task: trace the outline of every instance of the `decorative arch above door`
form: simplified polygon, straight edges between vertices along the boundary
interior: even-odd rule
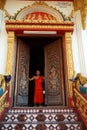
[[[63,32],[67,31],[72,32],[73,30],[73,24],[72,20],[70,16],[68,17],[63,14],[63,13],[56,9],[50,6],[46,3],[42,1],[38,1],[40,2],[34,2],[33,4],[23,8],[18,11],[14,16],[8,15],[7,15],[8,19],[6,22],[7,27],[6,25],[7,30],[12,30],[10,31],[14,30],[17,31],[17,29],[20,30],[39,30],[37,29],[42,30],[55,30],[59,31],[58,30]],[[5,13],[7,14],[9,13]]]
[[[16,15],[15,20],[21,20],[29,22],[38,22],[41,23],[39,22],[45,23],[49,22],[53,23],[62,22],[65,20],[64,16],[61,12],[57,10],[52,7],[48,6],[46,3],[42,2],[36,2],[30,6],[25,7],[19,11],[18,11]],[[52,21],[49,21],[50,20]]]

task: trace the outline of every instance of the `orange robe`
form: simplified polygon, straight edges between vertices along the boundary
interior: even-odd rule
[[[35,83],[34,96],[34,103],[38,103],[39,104],[43,103],[43,85],[42,87],[43,76],[39,76],[36,80],[35,78]]]

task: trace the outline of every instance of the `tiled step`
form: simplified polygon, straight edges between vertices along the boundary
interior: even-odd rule
[[[13,108],[7,112],[10,113],[36,113],[40,112],[47,113],[71,113],[75,111],[73,109],[65,108],[49,107],[33,107],[31,108],[32,107],[28,108],[30,107],[26,108],[19,107],[21,108]]]
[[[27,122],[31,123],[32,122],[36,123],[41,120],[41,121],[48,122],[48,123],[51,122],[62,122],[60,121],[65,122],[74,122],[78,121],[78,118],[76,113],[70,113],[72,114],[68,113],[70,114],[64,113],[65,114],[59,113],[41,113],[35,114],[37,113],[31,114],[27,113],[29,114],[22,113],[16,114],[11,114],[7,113],[9,114],[5,115],[4,121],[9,122],[16,122],[20,121]],[[43,119],[38,119],[41,117]]]
[[[65,123],[53,124],[54,123],[50,124],[40,123],[36,124],[32,124],[24,123],[25,124],[21,123],[14,124],[16,123],[7,124],[9,123],[3,123],[5,124],[2,123],[0,127],[0,130],[82,130],[81,126],[82,125],[78,122],[73,124],[71,123],[67,123],[63,124]]]
[[[13,108],[6,113],[4,119],[0,124],[0,130],[82,130],[82,126],[80,122],[78,121],[78,117],[76,113],[75,113],[73,109],[65,108],[49,107],[34,107],[30,108]]]

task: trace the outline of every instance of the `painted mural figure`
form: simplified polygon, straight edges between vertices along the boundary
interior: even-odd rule
[[[29,78],[29,81],[35,80],[35,84],[34,93],[34,105],[42,105],[43,101],[44,103],[43,94],[43,88],[42,84],[44,77],[40,75],[40,71],[38,69],[36,72],[36,76],[34,76],[31,78]]]

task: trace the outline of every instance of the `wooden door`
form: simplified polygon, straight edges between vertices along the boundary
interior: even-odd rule
[[[15,105],[18,106],[28,106],[28,92],[29,94],[28,89],[29,83],[28,79],[29,75],[29,54],[30,56],[29,51],[29,45],[23,42],[22,40],[18,39],[18,46],[17,59],[16,74],[16,81],[15,96]]]
[[[54,41],[53,43],[49,44],[46,46],[45,47],[45,104],[48,105],[58,105],[56,106],[61,105],[61,106],[65,105],[64,96],[64,89],[63,74],[63,67],[62,56],[62,52],[61,39]]]

